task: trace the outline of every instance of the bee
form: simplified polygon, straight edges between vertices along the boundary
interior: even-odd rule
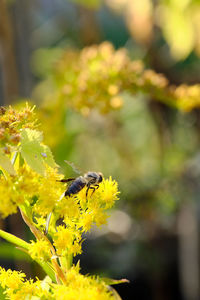
[[[85,186],[87,187],[86,192],[86,200],[88,195],[89,190],[93,190],[91,196],[99,187],[99,183],[103,181],[103,176],[101,172],[92,172],[90,171],[81,176],[59,180],[57,181],[61,182],[66,183],[73,181],[72,182],[67,188],[65,192],[63,193],[58,201],[61,201],[63,197],[74,195],[75,195],[82,190]],[[50,222],[52,214],[52,211],[47,217],[46,223],[46,227],[44,233],[46,235],[47,235]],[[75,172],[80,174],[80,171],[75,167],[73,163],[66,161],[65,162],[73,168]]]
[[[81,176],[74,178],[63,179],[59,181],[66,183],[72,181],[72,182],[68,187],[64,194],[64,196],[69,196],[74,195],[81,191],[85,186],[87,187],[86,194],[86,200],[88,195],[89,190],[92,190],[92,195],[95,191],[95,190],[99,188],[99,183],[102,182],[103,178],[103,177],[102,173],[98,172],[93,172],[90,171]]]

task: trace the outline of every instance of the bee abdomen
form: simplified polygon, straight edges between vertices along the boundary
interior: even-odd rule
[[[86,184],[84,181],[78,178],[69,186],[70,187],[66,190],[65,195],[65,196],[69,196],[73,194],[77,194],[81,189],[83,189]]]

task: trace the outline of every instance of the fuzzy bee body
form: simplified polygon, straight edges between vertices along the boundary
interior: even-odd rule
[[[87,185],[86,196],[87,197],[89,189],[92,189],[93,191],[93,192],[99,187],[99,183],[103,180],[103,176],[101,173],[93,172],[87,172],[82,176],[76,177],[78,178],[73,178],[65,179],[61,180],[61,182],[65,182],[74,181],[69,186],[65,192],[65,196],[75,195],[76,194],[82,190]]]
[[[71,184],[65,192],[65,196],[69,196],[73,194],[77,194],[80,191],[85,187],[86,183],[83,176],[79,176],[81,177],[76,178]]]

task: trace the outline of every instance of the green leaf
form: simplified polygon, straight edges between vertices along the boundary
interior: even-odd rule
[[[129,280],[125,279],[121,279],[117,280],[109,278],[101,278],[101,279],[105,284],[110,285],[114,285],[124,283],[129,283]]]
[[[56,280],[55,273],[52,266],[49,263],[41,261],[42,260],[35,260],[42,268],[44,271],[49,277],[52,281],[52,282],[56,283]]]
[[[7,241],[13,244],[18,246],[19,248],[19,250],[23,251],[29,255],[27,250],[29,250],[30,244],[19,238],[9,233],[2,230],[0,230],[0,237],[1,237]],[[42,267],[46,274],[48,274],[52,281],[55,282],[56,282],[54,271],[53,271],[51,266],[47,263],[39,260],[34,260]]]
[[[0,166],[11,175],[16,175],[16,171],[15,171],[13,166],[10,160],[7,155],[3,152],[3,149],[0,149]]]
[[[42,175],[45,175],[45,167],[43,161],[42,154],[41,156],[42,150],[43,150],[38,141],[34,140],[36,141],[32,141],[26,142],[22,141],[21,148],[21,154],[24,159],[31,168],[36,172]]]
[[[25,128],[27,129],[22,129],[21,136],[21,137],[26,139],[27,135],[29,137],[27,138],[31,141],[37,140],[38,142],[42,142],[43,138],[42,132],[35,130],[31,130],[33,129]]]
[[[9,243],[3,242],[1,243],[0,252],[0,258],[3,259],[9,259],[9,260],[13,259],[18,260],[22,260],[31,261],[31,257],[27,254],[28,253],[21,250],[25,248],[20,248],[20,249],[13,246],[14,245]]]
[[[172,4],[173,5],[166,6],[164,9],[164,19],[163,32],[166,39],[170,46],[171,51],[174,58],[178,60],[183,59],[184,59],[189,55],[192,50],[194,46],[195,40],[195,34],[193,28],[193,24],[191,21],[191,16],[188,12],[188,10],[183,11],[177,7]]]
[[[27,129],[23,129],[21,133],[21,154],[24,159],[31,168],[36,172],[42,175],[45,175],[45,167],[44,162],[50,166],[52,167],[56,167],[56,164],[53,158],[53,156],[49,148],[41,143],[42,139],[42,135],[41,132],[35,130]]]
[[[52,153],[49,147],[45,145],[42,145],[43,149],[42,156],[43,156],[43,160],[51,167],[53,168],[57,166],[57,165],[54,160]]]

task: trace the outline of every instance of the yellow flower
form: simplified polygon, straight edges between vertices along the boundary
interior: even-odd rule
[[[85,209],[88,202],[87,201],[86,196],[86,192],[87,188],[85,186],[77,195],[78,200],[80,203],[81,208],[84,209]],[[90,196],[90,191],[88,191],[88,196]]]
[[[26,102],[26,106],[21,109],[15,109],[10,106],[6,108],[4,107],[0,107],[0,129],[1,127],[0,134],[0,146],[6,146],[5,149],[8,146],[6,145],[15,146],[20,142],[20,129],[25,128],[35,128],[36,126],[36,122],[34,110],[34,107],[31,108]]]
[[[98,300],[114,300],[114,298],[112,294],[108,289],[104,283],[97,279],[90,277],[81,275],[75,268],[72,268],[68,271],[67,276],[67,284],[65,285],[53,285],[53,293],[54,299],[59,300],[89,300],[93,299]]]
[[[6,291],[7,296],[8,294],[9,299],[14,300],[18,300],[35,299],[49,299],[48,297],[48,293],[45,291],[39,286],[39,282],[33,282],[33,280],[26,280],[23,284],[18,290],[8,289]],[[43,297],[45,298],[42,298]]]
[[[17,271],[13,271],[9,269],[6,271],[4,268],[0,267],[0,283],[3,289],[7,287],[9,287],[9,289],[13,289],[14,290],[19,288],[24,281],[24,279],[26,276],[25,274]]]
[[[48,287],[47,289],[47,284],[44,284],[44,281],[36,280],[35,283],[32,279],[28,280],[25,279],[25,274],[17,271],[7,270],[7,271],[4,269],[0,267],[0,284],[5,291],[4,293],[9,297],[5,299],[16,300],[21,300],[32,299],[32,295],[33,296],[37,297],[34,299],[54,300],[51,296],[49,289]]]
[[[72,267],[67,274],[67,280],[66,285],[54,284],[50,281],[45,279],[41,281],[37,279],[35,282],[32,280],[25,280],[25,274],[16,271],[6,270],[0,267],[0,283],[6,294],[9,300],[20,300],[31,299],[35,297],[36,299],[53,300],[89,300],[93,299],[98,300],[114,300],[115,298],[104,283],[97,278],[85,276],[81,275],[77,267]]]
[[[47,222],[46,218],[40,216],[38,217],[34,217],[34,218],[36,222],[35,224],[40,231],[44,231],[44,230],[46,226],[46,222]]]
[[[44,177],[40,176],[38,188],[38,200],[35,204],[34,207],[34,211],[42,216],[45,216],[51,212],[52,212],[56,205],[59,199],[63,192],[63,188],[62,184],[59,181],[62,175],[58,174],[57,169],[54,168],[54,169],[47,166],[46,169],[46,176]]]
[[[109,179],[104,179],[102,183],[97,191],[99,193],[99,197],[101,198],[102,205],[105,205],[106,210],[107,209],[112,207],[115,201],[119,199],[118,196],[119,192],[118,189],[118,185],[116,181],[114,179],[113,181],[110,175]]]
[[[82,242],[80,242],[74,241],[73,244],[72,244],[70,249],[72,254],[75,256],[82,253]]]
[[[37,240],[36,242],[32,241],[31,242],[29,250],[29,253],[33,260],[38,260],[45,261],[49,259],[50,259],[51,256],[50,247],[49,243],[45,240]]]
[[[92,212],[89,212],[85,211],[87,212],[83,213],[80,219],[79,223],[79,227],[82,228],[82,231],[85,232],[89,231],[91,228],[93,223],[93,219],[94,217]]]
[[[71,229],[70,227],[66,227],[66,228],[62,225],[61,225],[57,227],[57,231],[54,235],[54,245],[59,256],[60,255],[65,255],[73,253],[73,251],[74,249],[77,253],[77,247],[73,246],[75,242],[76,243],[81,242],[81,235],[79,231],[77,230]]]
[[[22,204],[25,199],[29,199],[30,200],[33,196],[38,194],[38,189],[40,184],[39,179],[40,181],[40,176],[35,172],[34,172],[25,162],[23,166],[19,167],[16,179],[15,180],[13,188],[15,192],[14,195],[14,199],[17,204]]]
[[[72,196],[73,197],[65,197],[58,202],[57,203],[56,213],[57,213],[66,220],[71,219],[73,220],[74,219],[78,218],[80,215],[80,208],[78,203],[77,198]]]
[[[2,176],[0,178],[0,211],[1,217],[5,218],[7,216],[17,212],[17,206],[15,202],[13,201],[14,195],[13,191],[12,190],[12,183],[11,181],[6,179]]]
[[[106,213],[102,210],[99,210],[95,213],[94,211],[94,222],[95,222],[97,226],[99,226],[103,225],[107,223],[107,219],[108,217]]]

